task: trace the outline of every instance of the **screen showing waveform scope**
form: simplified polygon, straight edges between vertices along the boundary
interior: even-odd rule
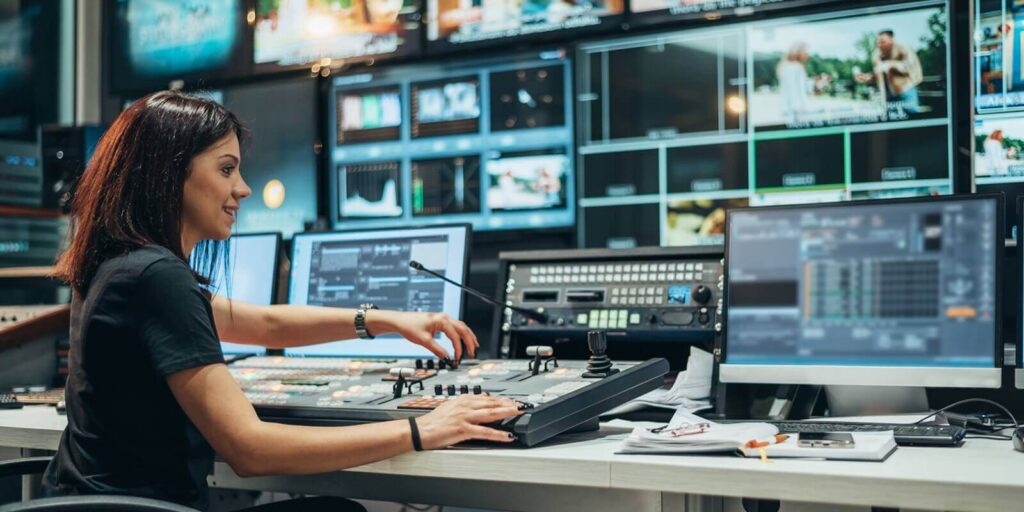
[[[112,88],[119,92],[142,92],[154,88],[165,88],[170,81],[179,79],[190,81],[194,79],[215,80],[237,77],[248,72],[246,2],[242,0],[115,0],[111,20],[111,74]]]
[[[666,149],[667,170],[667,188],[670,193],[704,193],[728,190],[744,190],[749,189],[748,154],[746,141],[722,144],[677,147]]]
[[[337,171],[339,187],[339,216],[343,218],[363,218],[400,217],[403,212],[400,187],[400,162],[395,161],[339,165]]]
[[[624,205],[592,207],[584,209],[581,229],[584,234],[584,246],[589,247],[620,249],[660,245],[659,204],[648,204]]]
[[[256,2],[253,44],[253,61],[262,68],[299,66],[326,60],[339,60],[344,61],[414,55],[420,51],[419,0],[375,0],[325,1],[261,0]]]
[[[620,197],[659,194],[659,155],[657,150],[643,150],[606,153],[591,153],[583,156],[583,165],[588,170],[583,186],[584,197]]]
[[[1001,257],[1003,242],[998,230],[998,199],[977,197],[949,199],[734,211],[729,216],[727,252],[727,363],[747,364],[871,366],[961,366],[992,367],[995,357],[997,319],[997,258]]]
[[[479,131],[481,111],[481,102],[478,77],[474,76],[422,83],[413,83],[410,87],[412,96],[411,101],[412,124],[411,131],[413,138],[472,133]]]
[[[211,280],[211,292],[235,301],[262,306],[273,304],[278,270],[277,266],[280,237],[276,232],[269,234],[236,235],[229,238],[225,261],[230,272],[230,280],[224,280],[224,265],[216,265]],[[255,354],[265,352],[265,347],[236,343],[222,342],[221,347],[224,354]]]
[[[1020,20],[1024,17],[1024,4],[1011,0],[979,0],[974,3],[974,51],[975,107],[979,113],[1021,110],[1024,106],[1024,75],[1021,71],[1024,64],[1019,48],[1020,41],[1024,30]]]
[[[487,204],[491,210],[528,210],[566,208],[566,183],[570,159],[563,148],[552,150],[502,153],[494,152],[487,157],[486,168],[488,176]]]
[[[372,303],[385,310],[443,312],[454,318],[459,318],[462,310],[462,293],[460,289],[428,274],[409,268],[410,261],[417,261],[427,268],[457,282],[464,282],[467,270],[468,225],[408,229],[299,234],[293,240],[292,274],[289,303],[294,304],[346,308],[355,308],[365,303]],[[373,340],[352,340],[288,349],[288,355],[304,355],[361,357],[430,357],[430,352],[395,335],[382,335]],[[454,353],[450,340],[442,334],[436,339],[450,354]]]
[[[61,39],[60,22],[62,14],[60,2],[41,0],[29,0],[15,1],[0,1],[0,99],[0,139],[31,141],[36,141],[38,124],[57,122],[61,71]]]
[[[938,6],[814,21],[796,19],[792,22],[753,27],[749,33],[753,62],[753,93],[750,99],[750,122],[758,130],[803,128],[948,118],[949,86],[948,27],[946,6]]]
[[[745,109],[742,54],[746,51],[741,30],[712,31],[699,31],[695,33],[681,32],[633,40],[632,44],[599,44],[586,48],[581,56],[586,70],[581,80],[577,103],[584,121],[584,143],[624,139],[654,139],[675,137],[680,135],[742,129],[741,114]]]
[[[522,38],[563,30],[579,30],[613,23],[620,19],[624,11],[624,2],[620,0],[598,0],[583,2],[568,2],[557,0],[533,0],[529,1],[503,0],[469,1],[440,0],[427,2],[426,15],[427,40],[429,49],[445,49],[473,43],[489,42],[493,44],[507,41],[511,38]]]
[[[356,143],[399,140],[402,120],[401,95],[399,87],[389,87],[364,90],[351,90],[338,93],[336,98],[337,144]]]
[[[489,78],[490,82],[491,112],[490,118],[492,131],[514,130],[565,125],[565,76],[564,67],[559,64],[550,66],[525,68],[492,73]]]
[[[445,158],[411,161],[412,181],[412,212],[414,216],[423,216],[480,212],[480,158],[477,154]]]

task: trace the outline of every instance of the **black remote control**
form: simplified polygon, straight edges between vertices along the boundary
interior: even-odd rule
[[[24,405],[18,402],[15,394],[10,392],[0,392],[0,409],[13,409],[22,408]]]

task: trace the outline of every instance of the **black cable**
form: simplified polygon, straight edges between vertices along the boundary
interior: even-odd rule
[[[914,423],[914,425],[918,425],[935,416],[953,408],[967,403],[980,402],[995,406],[1002,411],[1009,417],[1013,424],[1013,427],[1006,427],[1009,428],[1016,428],[1020,426],[1020,424],[1009,410],[1002,405],[994,401],[981,398],[971,398],[962,400],[946,406],[940,409],[935,411]]]

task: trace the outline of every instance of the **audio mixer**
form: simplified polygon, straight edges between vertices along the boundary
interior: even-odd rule
[[[563,432],[583,428],[595,428],[598,415],[660,386],[669,367],[665,359],[654,359],[643,362],[611,362],[599,355],[588,361],[558,361],[549,347],[533,347],[534,358],[527,360],[464,360],[456,368],[444,361],[426,360],[359,360],[336,358],[254,357],[235,361],[228,367],[262,419],[288,423],[342,425],[401,419],[425,414],[445,401],[466,394],[489,394],[513,399],[521,403],[527,412],[496,427],[516,434],[519,445],[532,446]]]
[[[514,356],[521,337],[530,343],[552,343],[560,339],[582,339],[589,330],[598,329],[606,331],[615,341],[712,342],[720,313],[720,300],[723,280],[721,247],[694,247],[690,248],[644,248],[624,250],[595,249],[591,250],[508,252],[499,254],[500,264],[499,273],[505,308],[498,313],[496,330],[501,336],[501,355]]]

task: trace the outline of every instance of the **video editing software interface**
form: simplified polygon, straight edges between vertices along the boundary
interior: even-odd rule
[[[1006,237],[1015,239],[1017,229],[1016,198],[1024,194],[1024,74],[1022,70],[1024,59],[1019,42],[1024,34],[1024,3],[1008,0],[976,0],[974,4],[975,112],[974,143],[975,152],[973,165],[976,189],[980,193],[1003,192],[1006,197]]]
[[[289,304],[345,308],[356,308],[365,303],[371,303],[385,310],[443,312],[458,319],[461,312],[462,292],[456,287],[426,273],[412,269],[409,261],[417,261],[426,268],[458,282],[464,282],[467,266],[468,226],[461,225],[409,229],[297,234],[294,240]],[[287,349],[287,355],[361,357],[430,357],[430,352],[395,335],[385,335],[373,340],[351,340]],[[438,340],[450,353],[454,354],[451,342],[443,334]]]
[[[997,230],[998,199],[977,197],[943,200],[736,210],[730,213],[728,231],[726,362],[730,364],[890,366],[992,367],[995,360],[997,321],[997,257],[1001,257],[1003,241]]]
[[[576,98],[581,185],[579,234],[581,246],[622,248],[636,246],[721,244],[726,208],[945,194],[953,193],[952,129],[950,99],[949,10],[945,2],[924,1],[873,8],[796,16],[581,44],[577,52],[578,85]]]
[[[215,286],[214,293],[235,301],[262,306],[271,305],[274,301],[275,284],[278,270],[277,266],[280,241],[280,235],[272,234],[234,235],[229,240],[227,261],[231,276],[229,282],[223,279],[223,266],[218,266],[211,281]],[[222,342],[221,346],[224,353],[233,355],[244,354],[260,354],[266,352],[264,347],[242,344]]]
[[[414,224],[471,223],[476,230],[571,227],[575,219],[572,128],[570,60],[560,50],[488,62],[396,67],[368,73],[336,77],[331,101],[333,160],[330,176],[332,220],[335,228],[395,227]]]

